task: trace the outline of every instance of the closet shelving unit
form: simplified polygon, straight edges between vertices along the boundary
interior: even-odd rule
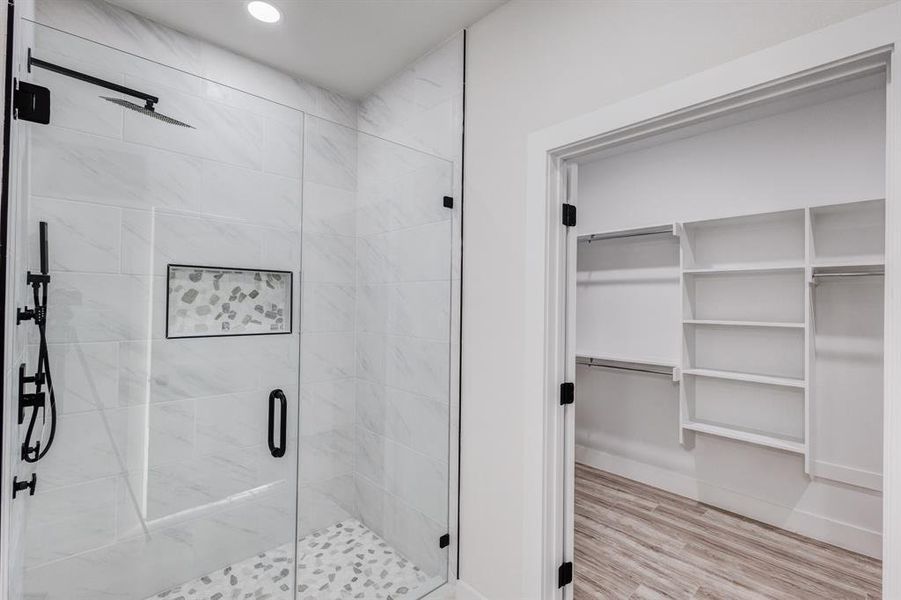
[[[577,364],[667,374],[679,383],[679,441],[690,447],[696,434],[715,436],[802,455],[806,474],[812,473],[812,431],[815,317],[814,289],[820,278],[882,275],[884,268],[884,201],[873,200],[626,230],[579,235],[579,243],[652,235],[674,235],[679,243],[679,286],[681,290],[681,349],[676,364],[614,356],[578,356]]]
[[[618,355],[614,356],[594,354],[576,356],[576,363],[581,366],[670,376],[674,381],[678,381],[679,375],[679,365],[677,360],[663,360],[656,358],[641,357]],[[667,237],[672,238],[674,234],[674,224],[587,234],[578,236],[578,242],[590,245],[595,242],[608,242],[616,240],[644,240],[659,237]]]
[[[725,416],[717,408],[709,408],[718,418],[705,417],[701,407],[709,407],[732,396],[747,398],[773,397],[772,402],[785,401],[804,404],[803,415],[808,414],[809,383],[803,358],[808,350],[806,333],[809,323],[804,282],[807,264],[804,209],[776,213],[744,216],[679,224],[674,228],[681,241],[682,337],[681,367],[684,383],[679,389],[680,443],[691,444],[693,435],[699,433],[777,449],[807,456],[809,447],[806,421],[796,429],[796,435],[778,434],[737,410]]]

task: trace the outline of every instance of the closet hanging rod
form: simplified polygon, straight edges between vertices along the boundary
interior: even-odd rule
[[[669,365],[664,365],[653,363],[647,363],[623,360],[606,359],[582,356],[576,356],[576,363],[583,366],[596,367],[661,375],[672,376],[674,367]]]
[[[667,225],[663,226],[659,226],[626,230],[581,235],[577,238],[579,242],[588,242],[642,236],[666,234],[673,235],[674,229],[673,225]]]

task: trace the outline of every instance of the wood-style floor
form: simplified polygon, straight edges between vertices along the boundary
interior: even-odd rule
[[[653,599],[740,600],[750,599],[809,600],[881,599],[881,562],[583,465],[576,464],[575,505],[575,599],[649,600]]]

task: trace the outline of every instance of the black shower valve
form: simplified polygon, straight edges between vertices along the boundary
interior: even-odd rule
[[[22,425],[25,419],[25,411],[29,408],[34,410],[45,409],[45,392],[38,392],[36,393],[25,393],[20,396],[19,407],[19,424]]]
[[[14,477],[13,482],[13,491],[12,495],[14,500],[20,491],[29,490],[29,496],[33,496],[35,492],[37,479],[36,474],[32,473],[31,479],[27,481],[18,481],[18,477]]]
[[[28,285],[33,285],[48,284],[50,281],[50,275],[41,273],[34,273],[28,270],[26,279]]]
[[[25,308],[17,308],[17,325],[25,321],[31,320],[35,318],[37,314],[36,311],[26,306]]]

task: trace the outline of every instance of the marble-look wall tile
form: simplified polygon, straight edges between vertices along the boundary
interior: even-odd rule
[[[430,163],[414,171],[401,174],[392,173],[390,179],[384,176],[384,171],[360,168],[360,179],[358,196],[357,231],[358,235],[366,235],[450,220],[454,212],[444,206],[444,196],[453,196],[453,187],[451,181],[451,163],[430,157]],[[367,179],[372,173],[381,178],[374,181]]]
[[[173,517],[185,512],[204,508],[226,499],[233,495],[245,492],[256,487],[257,480],[254,466],[255,462],[250,453],[233,451],[223,454],[186,457],[181,460],[152,467],[148,470],[146,482],[147,516],[152,520]]]
[[[462,32],[399,73],[361,101],[358,113],[358,129],[398,143],[426,151],[456,161],[458,145],[460,140],[458,123],[462,115],[463,37]]]
[[[98,96],[96,87],[63,75],[40,69],[34,69],[29,80],[38,85],[48,87],[52,93],[52,122],[54,126],[117,139],[122,139],[123,124],[122,110],[113,103],[103,101]],[[121,85],[124,84],[124,76],[121,70],[105,64],[92,63],[76,59],[71,53],[64,55],[45,47],[39,58],[69,67]],[[119,97],[114,93],[108,93],[112,97]]]
[[[155,403],[147,407],[146,427],[148,460],[148,464],[151,468],[175,462],[180,462],[193,455],[195,446],[195,399],[185,399],[171,402]]]
[[[264,120],[258,115],[202,98],[168,89],[157,87],[157,93],[165,98],[166,104],[159,109],[161,113],[188,124],[190,128],[165,124],[135,111],[124,111],[124,139],[129,142],[216,161],[231,165],[261,170],[263,158]],[[151,85],[140,77],[126,76],[126,83],[129,87],[150,89]]]
[[[113,207],[37,197],[32,197],[30,205],[31,215],[29,226],[29,268],[37,272],[40,267],[39,238],[39,221],[47,222],[49,241],[49,266],[51,270],[110,273],[119,272],[121,242],[120,235],[121,210]]]
[[[302,259],[304,278],[304,282],[311,282],[341,284],[353,284],[355,276],[354,266],[355,260],[355,241],[353,237],[304,233],[302,247]]]
[[[308,115],[305,120],[304,181],[349,190],[356,190],[357,172],[357,133],[354,129]]]
[[[207,161],[203,165],[203,210],[205,214],[214,215],[241,220],[245,222],[271,226],[286,229],[299,230],[301,221],[301,185],[298,180],[285,176],[256,172],[246,169],[238,169]]]
[[[357,198],[355,191],[305,181],[303,198],[304,206],[304,232],[325,235],[351,236],[355,235],[356,221],[355,213]]]
[[[29,597],[72,600],[95,600],[100,597],[113,600],[132,600],[146,597],[165,587],[155,587],[173,578],[178,582],[187,580],[195,576],[195,534],[190,528],[182,526],[158,531],[151,537],[138,536],[82,553],[78,557],[54,562],[28,569],[26,573],[25,588]],[[154,569],[145,566],[154,564]]]
[[[447,533],[446,516],[439,522],[434,521],[376,485],[362,475],[355,475],[354,484],[357,507],[365,524],[390,543],[402,554],[407,557],[429,575],[445,574],[447,566],[447,549],[440,549],[436,542],[443,534]]]
[[[447,518],[447,463],[439,460],[434,460],[371,431],[361,428],[357,428],[354,461],[354,472],[364,477],[374,484],[400,499],[411,507],[439,522]]]
[[[151,402],[164,402],[173,400],[226,394],[256,389],[261,386],[260,376],[267,357],[275,353],[262,353],[266,345],[258,342],[259,338],[238,336],[154,341],[141,347],[133,346],[120,354],[120,360],[149,381]],[[141,373],[141,362],[146,370]],[[149,362],[145,354],[150,351]]]
[[[443,196],[459,196],[462,120],[462,36],[458,36],[407,68],[362,101],[358,121],[360,130],[374,135],[360,135],[358,143],[356,282],[357,377],[355,453],[355,500],[362,520],[431,575],[446,573],[448,552],[435,545],[437,537],[450,531],[448,507],[450,448],[450,388],[452,323],[460,305],[451,296],[455,264],[460,262],[459,207],[444,208]]]
[[[53,276],[53,290],[49,297],[47,334],[49,343],[132,340],[145,339],[148,335],[148,320],[146,314],[150,282],[147,277],[126,275],[56,272]],[[38,341],[32,335],[32,342]]]
[[[357,238],[356,254],[358,283],[387,283],[421,281],[437,281],[450,279],[451,259],[451,221],[443,221],[438,223]]]
[[[143,411],[136,407],[59,415],[56,439],[53,446],[41,463],[41,487],[46,490],[79,484],[98,479],[110,477],[127,471],[130,465],[139,464],[143,455],[143,442],[131,434],[133,425],[144,422]]]
[[[300,179],[302,175],[303,161],[303,117],[298,113],[290,119],[266,118],[264,122],[264,130],[262,160],[263,168],[266,172],[296,179]]]
[[[395,284],[361,285],[357,291],[359,299],[356,305],[356,319],[358,330],[367,333],[379,333],[417,337],[445,341],[449,340],[450,316],[450,281],[431,281]]]
[[[245,448],[259,445],[267,439],[268,425],[268,394],[263,390],[247,392],[196,399],[196,448],[198,453],[206,455],[217,455],[231,448]],[[296,414],[293,410],[286,418],[288,423],[296,422]],[[290,394],[292,401],[296,394]],[[297,404],[291,401],[292,408]]]
[[[120,235],[120,264],[119,268],[122,273],[131,274],[149,275],[155,272],[153,261],[153,255],[151,251],[153,238],[153,217],[151,211],[122,209],[121,214]]]
[[[116,538],[115,518],[116,514],[116,477],[109,477],[82,484],[39,492],[31,499],[29,511],[42,517],[29,523],[25,542],[26,564],[28,568],[100,547],[114,542]]]
[[[353,377],[355,372],[354,357],[354,333],[306,333],[302,335],[300,356],[301,383],[312,383]]]
[[[388,336],[377,334],[359,333],[357,337],[357,377],[366,381],[388,385],[395,388],[446,402],[448,390],[449,348],[447,343],[408,337]]]
[[[261,233],[259,228],[228,220],[205,215],[201,216],[163,212],[154,212],[152,247],[154,252],[153,261],[156,275],[166,275],[168,264],[181,264],[246,267],[252,268],[260,263]]]
[[[299,492],[298,539],[302,538],[313,532],[330,526],[345,519],[356,516],[355,497],[352,474],[346,474],[321,482],[301,485]]]
[[[305,384],[301,386],[300,397],[300,430],[301,436],[310,436],[336,430],[351,431],[354,425],[354,419],[355,409],[354,405],[355,391],[353,377],[344,379]]]
[[[159,207],[168,207],[183,210],[202,210],[201,160],[54,127],[31,129],[32,171],[36,173],[53,173],[54,177],[37,177],[32,179],[32,193],[37,196],[67,199],[129,208],[148,209]]]
[[[66,0],[42,0],[35,3],[35,18],[37,22],[92,40],[190,72],[199,73],[202,66],[202,42],[120,8],[109,5],[99,0],[85,0],[79,3]]]
[[[438,461],[447,461],[449,438],[449,411],[447,403],[382,385],[357,379],[355,403],[356,409],[356,424],[362,428],[389,439]]]
[[[314,484],[352,473],[354,468],[354,437],[352,428],[347,430],[334,430],[300,437],[300,443],[301,451],[299,459],[299,475],[301,484]]]
[[[301,330],[305,333],[319,332],[323,333],[353,332],[355,324],[355,306],[356,288],[350,284],[309,283],[304,287],[303,294]]]
[[[49,344],[49,359],[52,369],[54,388],[58,410],[62,414],[66,414],[96,410],[102,408],[115,408],[126,405],[120,402],[119,389],[119,355],[118,344],[114,342],[99,342],[93,343]],[[39,346],[31,345],[28,350],[26,365],[30,367],[37,364]]]

